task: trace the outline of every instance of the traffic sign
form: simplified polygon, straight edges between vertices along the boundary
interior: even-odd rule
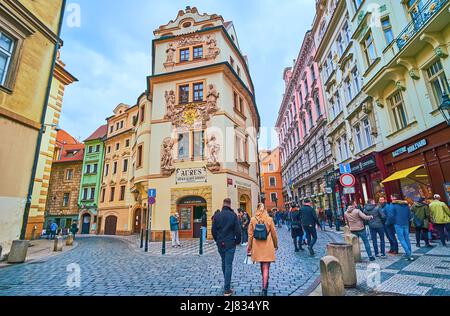
[[[344,187],[343,190],[343,194],[355,194],[356,192],[355,187]]]
[[[151,198],[156,198],[156,189],[149,189],[148,192],[148,197]]]
[[[325,191],[326,191],[327,194],[332,194],[333,192],[332,188],[330,187],[326,187]]]
[[[156,199],[153,197],[149,197],[148,201],[149,205],[154,205],[156,203]]]
[[[350,174],[351,172],[351,167],[350,163],[346,163],[344,164],[340,164],[339,166],[341,175]]]
[[[345,174],[340,177],[340,182],[343,187],[353,187],[355,185],[356,181],[355,177],[351,174]]]

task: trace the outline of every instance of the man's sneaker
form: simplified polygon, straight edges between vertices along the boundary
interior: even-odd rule
[[[301,251],[297,248],[298,249],[295,249],[296,254],[297,253]]]
[[[414,261],[415,259],[414,258],[410,256],[410,257],[407,258],[408,261]]]
[[[315,255],[314,250],[310,247],[308,247],[309,251],[311,257]]]
[[[426,247],[429,248],[433,248],[436,246],[429,244],[427,244]]]
[[[227,297],[229,297],[233,295],[234,293],[235,292],[231,289],[229,290],[224,292],[224,296]]]
[[[369,257],[369,260],[372,262],[376,260],[375,257]]]
[[[386,259],[388,257],[384,254],[382,255],[381,256],[382,259]]]
[[[416,247],[419,248],[422,246],[420,244],[416,244]]]
[[[376,254],[375,257],[380,257],[380,255],[378,254]]]

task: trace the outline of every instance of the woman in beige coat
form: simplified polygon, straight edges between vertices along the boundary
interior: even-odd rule
[[[269,278],[270,264],[276,261],[276,255],[275,253],[278,248],[278,239],[274,221],[269,215],[263,204],[259,204],[257,209],[256,216],[251,219],[248,232],[249,239],[248,244],[248,254],[251,255],[253,261],[261,264],[261,269],[263,286],[262,295],[267,297],[267,293]],[[266,240],[256,240],[254,237],[254,231],[257,224],[263,224],[266,226],[268,235]]]

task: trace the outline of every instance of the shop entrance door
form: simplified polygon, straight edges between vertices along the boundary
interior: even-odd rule
[[[188,197],[181,199],[178,203],[177,210],[179,215],[180,229],[179,234],[181,238],[200,238],[201,232],[201,219],[203,211],[207,206],[206,200],[200,197]]]

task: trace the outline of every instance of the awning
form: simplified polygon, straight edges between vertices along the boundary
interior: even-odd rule
[[[411,168],[399,171],[395,173],[383,181],[382,182],[383,184],[397,180],[408,178],[409,176],[419,169],[425,167],[422,165],[418,166],[416,166]]]

